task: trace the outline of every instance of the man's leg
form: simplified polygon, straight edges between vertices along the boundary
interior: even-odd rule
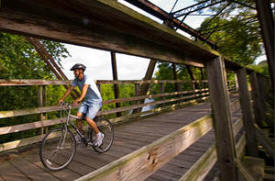
[[[93,129],[96,133],[97,135],[99,132],[99,130],[95,122],[87,116],[86,115],[86,120],[88,123]]]
[[[77,122],[77,126],[80,132],[83,133],[84,133],[82,123],[82,118],[83,114],[81,112],[77,112],[77,118],[78,116]]]
[[[104,138],[104,134],[100,132],[96,124],[93,120],[97,113],[100,109],[101,107],[101,103],[91,103],[88,108],[86,116],[86,120],[91,127],[92,127],[96,134],[96,139],[95,144],[96,146],[100,146],[102,143]]]

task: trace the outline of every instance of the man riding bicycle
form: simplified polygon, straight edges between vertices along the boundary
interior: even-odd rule
[[[85,114],[85,119],[91,127],[92,127],[96,134],[96,137],[95,146],[101,146],[104,136],[104,134],[100,132],[96,124],[93,120],[97,113],[100,109],[102,105],[102,98],[100,93],[96,85],[96,81],[87,76],[84,72],[86,68],[86,66],[82,64],[76,64],[69,70],[74,71],[74,74],[75,78],[73,81],[71,87],[70,87],[59,101],[58,103],[61,104],[68,95],[73,91],[77,85],[80,90],[81,90],[81,96],[74,101],[73,105],[77,105],[81,102],[82,102],[78,109],[77,116],[78,117],[77,124],[78,129],[83,133],[82,123],[81,121],[84,114]],[[79,135],[76,135],[76,139],[79,143],[81,138],[80,139]]]

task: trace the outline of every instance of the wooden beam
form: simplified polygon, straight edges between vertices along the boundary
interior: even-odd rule
[[[128,111],[128,110],[140,108],[145,106],[156,105],[162,104],[175,102],[178,101],[185,101],[187,100],[199,98],[208,96],[210,94],[206,93],[205,94],[201,94],[201,96],[195,96],[197,95],[190,96],[186,96],[178,98],[174,98],[166,100],[150,102],[150,103],[139,104],[130,106],[122,107],[110,110],[100,111],[97,115],[99,116],[106,115],[118,112]]]
[[[70,85],[72,81],[70,80],[46,80],[28,79],[0,79],[0,86],[24,86],[43,85]],[[169,83],[192,83],[197,82],[199,81],[185,80],[114,80],[97,80],[97,83],[100,84],[137,84],[141,85],[146,84],[150,84]],[[207,80],[203,80],[203,82],[207,82]]]
[[[198,87],[199,87],[197,82],[196,75],[193,73],[192,68],[191,66],[187,65],[186,66],[186,67],[188,71],[190,78],[192,81],[195,81],[193,85],[194,86],[193,89],[198,89]]]
[[[229,101],[229,97],[226,84],[227,80],[226,79],[226,75],[224,63],[223,59],[220,57],[207,62],[207,68],[208,78],[210,93],[211,104],[213,108],[215,125],[216,140],[218,159],[218,165],[220,170],[221,176],[222,181],[227,181],[225,180],[231,181],[238,180],[238,171],[236,165],[234,161],[236,157],[235,142],[234,142],[232,126],[232,118]]]
[[[193,143],[208,132],[212,127],[212,122],[210,116],[205,116],[200,119],[193,122],[164,137],[163,137],[149,145],[145,146],[140,149],[125,156],[101,168],[76,180],[79,181],[87,181],[98,180],[96,181],[111,180],[113,181],[118,180],[122,181],[125,180],[134,180],[138,178],[139,180],[143,180],[149,176],[158,169],[170,160],[189,147]]]
[[[112,66],[113,80],[118,80],[117,64],[115,52],[111,51],[111,60]],[[115,84],[113,85],[114,87],[114,91],[115,99],[118,99],[120,96],[119,89],[119,85]],[[119,108],[120,106],[120,104],[118,103],[116,103],[116,108]],[[121,114],[119,111],[117,114],[117,117],[121,116]]]
[[[25,86],[42,85],[67,85],[71,84],[72,81],[66,80],[68,81],[62,80],[43,80],[27,79],[14,79],[10,80],[6,79],[0,79],[0,86]]]
[[[153,73],[155,68],[155,66],[157,62],[156,60],[151,59],[148,66],[145,76],[145,77],[142,79],[146,81],[147,80],[152,80]],[[135,89],[137,97],[138,95],[143,96],[141,95],[146,95],[150,87],[150,84],[145,84],[141,85],[141,87],[136,84],[135,85]],[[139,109],[137,109],[133,110],[133,113],[141,112],[142,108]],[[137,103],[143,102],[146,100],[141,100],[143,101],[138,101]]]
[[[260,92],[259,84],[256,73],[254,72],[253,71],[250,75],[250,79],[252,91],[252,96],[254,111],[255,118],[255,122],[261,127],[263,127],[263,123],[265,119],[264,107],[264,100],[260,99],[262,98],[261,93],[263,92]]]
[[[111,30],[104,25],[100,24],[94,24],[92,28],[88,28],[84,26],[80,26],[62,23],[52,20],[52,21],[35,14],[30,14],[17,11],[16,13],[8,10],[1,10],[0,15],[0,30],[9,32],[22,34],[45,39],[49,39],[66,43],[76,44],[82,46],[100,49],[118,52],[142,57],[155,59],[163,61],[172,62],[183,64],[189,64],[194,66],[203,67],[203,63],[188,56],[189,52],[184,53],[180,50],[176,50],[175,47],[169,47],[164,44],[155,43],[147,39],[143,39],[126,33],[120,30]],[[206,51],[205,53],[209,54],[211,58],[217,55]],[[176,37],[182,39],[178,36]]]
[[[271,5],[271,1],[269,0],[256,0],[256,4],[257,14],[260,24],[261,29],[261,33],[264,44],[268,64],[269,72],[271,79],[271,81],[273,90],[272,92],[274,96],[274,85],[275,77],[274,52],[274,21],[272,13]]]
[[[109,104],[119,102],[119,103],[124,102],[134,101],[139,100],[143,100],[147,98],[152,99],[150,98],[155,98],[169,96],[179,96],[179,95],[183,96],[189,94],[195,94],[201,90],[193,90],[191,91],[183,91],[179,92],[165,93],[155,94],[151,95],[137,96],[128,98],[124,98],[108,100],[103,101],[103,104]],[[135,84],[135,91],[138,92],[139,88],[138,89],[138,84]],[[208,92],[208,89],[204,89],[200,92],[206,93]]]
[[[3,135],[13,133],[19,132],[27,130],[41,128],[50,126],[55,125],[62,123],[63,123],[66,118],[56,118],[58,119],[48,120],[44,120],[28,123],[21,124],[17,125],[11,126],[0,127],[0,135]]]
[[[55,75],[57,79],[62,80],[68,80],[68,79],[61,69],[57,64],[53,58],[48,52],[44,46],[38,39],[30,37],[26,37],[27,40],[33,45],[35,49],[42,59],[47,64],[50,69]],[[76,89],[74,89],[71,95],[73,98],[74,99],[75,99],[80,96]],[[70,88],[66,85],[63,86],[67,89]]]
[[[237,71],[238,82],[239,88],[240,102],[242,113],[242,115],[244,122],[246,134],[247,150],[247,154],[251,156],[258,156],[257,146],[256,133],[253,125],[254,123],[254,121],[252,113],[252,108],[248,88],[246,76],[246,70],[243,68]]]
[[[119,123],[128,121],[141,115],[145,115],[149,113],[158,114],[162,112],[171,111],[178,109],[176,108],[181,108],[199,103],[198,101],[194,100],[190,100],[190,101],[177,104],[169,105],[170,106],[161,107],[144,112],[138,113],[133,115],[129,115],[117,118],[110,119],[110,120],[113,124],[117,124]],[[35,143],[42,141],[40,140],[46,135],[41,135],[43,136],[36,136],[19,140],[13,141],[6,143],[0,144],[0,152],[9,150]],[[17,125],[9,127],[8,130],[7,130],[0,128],[0,132],[3,134],[7,134],[13,132],[17,132],[22,131],[17,128],[21,128],[24,129],[26,125],[22,125]],[[35,126],[34,128],[38,128],[36,127],[39,126],[43,125],[44,127],[47,123],[49,125],[53,125],[61,123],[62,121],[61,119],[58,119],[54,120],[48,120],[41,123],[42,122],[34,122]]]
[[[0,114],[0,119],[4,118],[8,118],[12,117],[28,115],[42,113],[50,112],[55,111],[59,111],[64,109],[60,106],[47,106],[49,107],[44,107],[25,109],[21,110],[5,111],[1,111]],[[200,98],[197,96],[185,96],[180,98],[174,99],[170,99],[161,101],[149,102],[151,103],[140,104],[129,106],[117,108],[111,110],[99,111],[97,115],[98,116],[111,114],[119,112],[127,111],[129,110],[138,108],[151,105],[156,105],[160,104],[169,103],[177,101],[182,101],[187,100]],[[208,93],[206,93],[204,94],[200,95],[204,97],[208,96]],[[73,107],[76,108],[78,107]]]
[[[217,161],[217,157],[216,146],[214,145],[212,145],[192,166],[179,180],[180,181],[194,181],[203,180],[207,175],[213,167]],[[236,145],[237,154],[240,155],[237,157],[240,157],[245,150],[245,137],[243,134]]]
[[[148,66],[145,76],[143,79],[144,81],[151,80],[152,80],[153,73],[157,62],[157,60],[151,59]],[[142,91],[142,95],[145,95],[148,90],[149,90],[150,84],[144,84],[146,85],[142,85],[141,89]]]
[[[243,165],[239,159],[236,159],[235,162],[237,166],[239,171],[240,171],[239,174],[239,180],[246,181],[255,181],[255,180],[251,174],[249,172]]]
[[[275,159],[275,147],[273,142],[272,144],[272,141],[266,136],[265,135],[261,129],[255,124],[254,125],[254,126],[256,130],[257,139],[259,143],[260,144],[261,144],[269,155]]]
[[[174,63],[172,63],[173,71],[173,79],[176,80],[178,79],[177,74],[176,68],[176,64]],[[173,84],[175,85],[175,91],[179,92],[177,91],[179,91],[179,87],[177,83]]]

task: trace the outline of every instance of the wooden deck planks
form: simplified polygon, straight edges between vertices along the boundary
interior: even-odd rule
[[[20,181],[18,180],[26,181],[30,179],[28,178],[16,168],[8,161],[7,161],[0,163],[0,174],[3,179],[7,181]]]
[[[99,154],[92,150],[80,145],[77,146],[77,153],[72,163],[64,170],[56,172],[52,172],[44,168],[40,161],[37,147],[33,148],[29,151],[19,154],[18,153],[19,158],[4,162],[4,164],[0,164],[0,181],[2,177],[6,181],[13,180],[73,180],[81,176],[91,172],[99,168],[148,144],[180,128],[205,115],[210,113],[209,103],[204,103],[194,106],[144,119],[145,120],[134,121],[130,123],[115,126],[115,138],[113,146],[107,153]],[[181,154],[152,175],[147,179],[148,181],[152,180],[178,180],[175,178],[180,178],[192,165],[207,149],[215,141],[214,132],[211,131]],[[18,169],[13,166],[16,165],[27,165],[27,167]],[[5,170],[13,170],[7,174]],[[33,175],[30,177],[27,175]]]
[[[57,181],[59,180],[47,172],[44,172],[42,168],[40,168],[33,164],[31,164],[27,161],[21,157],[17,157],[17,158],[11,160],[10,163],[19,170],[20,170],[21,173],[25,173],[23,174],[26,175],[32,180],[35,181],[39,181],[39,180],[43,181],[47,181],[49,180],[53,181]]]

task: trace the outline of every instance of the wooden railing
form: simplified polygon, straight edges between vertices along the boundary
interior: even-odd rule
[[[98,112],[97,116],[111,115],[115,113],[127,111],[151,105],[158,106],[151,110],[143,112],[138,112],[134,114],[126,115],[119,117],[113,118],[110,120],[114,123],[126,121],[133,119],[137,119],[145,115],[152,114],[157,114],[162,112],[167,111],[173,110],[183,106],[195,103],[199,101],[205,100],[209,95],[207,87],[202,89],[173,92],[162,92],[157,94],[149,95],[139,95],[137,92],[140,90],[136,89],[136,95],[138,96],[127,98],[122,98],[107,100],[103,100],[103,105],[110,104],[128,102],[135,101],[139,101],[139,104],[115,108],[110,110],[103,110]],[[63,118],[55,118],[57,119],[44,120],[40,120],[33,122],[20,124],[9,126],[0,127],[0,136],[39,128],[45,128],[62,123]],[[139,80],[113,81],[107,80],[97,81],[99,88],[101,84],[134,84],[138,87],[137,85],[152,84],[160,84],[161,90],[164,90],[166,84],[173,83],[182,84],[186,84],[203,83],[206,87],[207,81],[168,80],[151,80],[147,81]],[[62,110],[62,107],[58,106],[42,106],[42,107],[22,109],[23,110],[16,110],[0,111],[0,119],[17,117],[18,116],[23,116],[53,112]],[[67,85],[71,84],[71,81],[49,80],[0,80],[0,86],[35,86],[58,85]],[[26,145],[34,143],[39,142],[44,135],[44,130],[41,135],[36,136],[8,142],[0,144],[0,151],[4,151]],[[145,98],[163,98],[160,100],[148,103],[142,103]]]
[[[156,141],[137,150],[97,170],[76,180],[79,181],[93,181],[122,180],[126,178],[129,180],[134,180],[137,178],[142,181],[149,176],[165,164],[181,153],[206,134],[213,128],[211,115],[207,115],[189,124],[166,136],[161,138]],[[217,156],[215,144],[214,143],[180,179],[182,181],[184,180],[189,181],[203,180],[203,179],[213,167],[217,161]],[[233,124],[233,131],[235,138],[238,133],[242,134],[236,144],[237,155],[239,159],[244,152],[246,142],[244,132],[240,132],[243,128],[243,121],[240,119]],[[237,99],[231,105],[232,111],[236,111],[240,107]]]

